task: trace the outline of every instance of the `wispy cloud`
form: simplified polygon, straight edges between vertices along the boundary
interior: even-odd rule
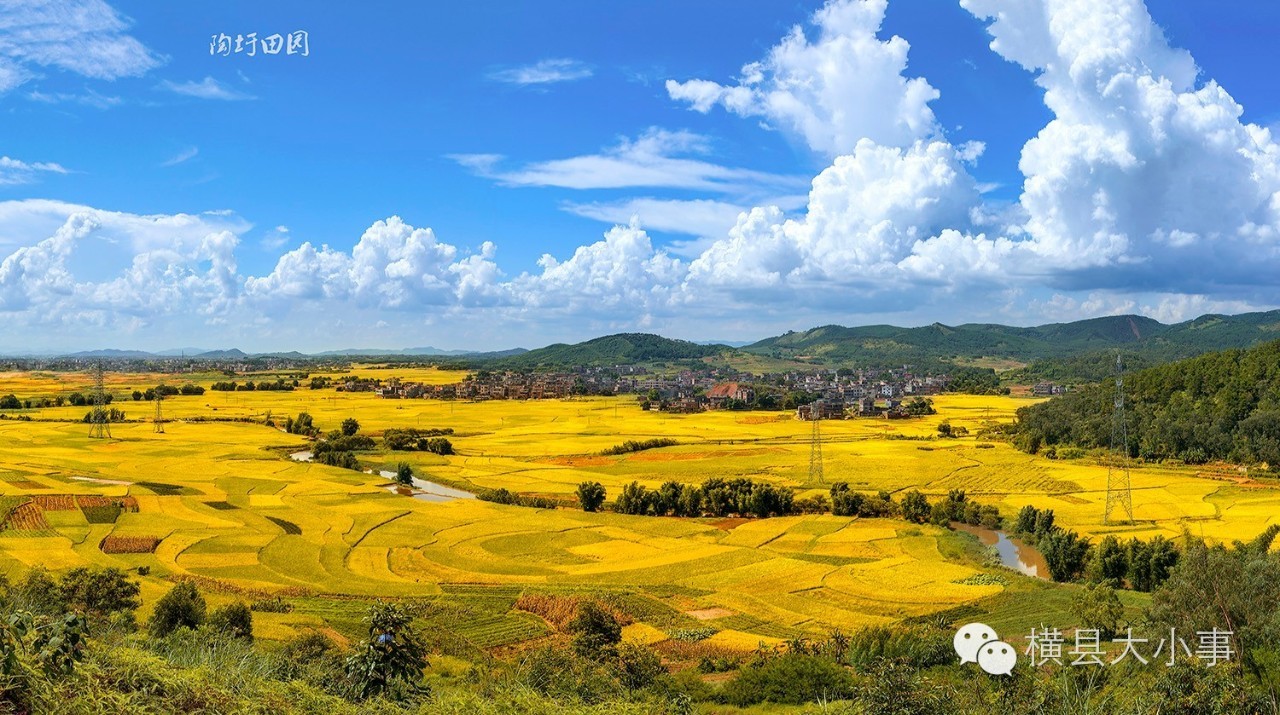
[[[104,95],[87,88],[83,94],[54,92],[48,93],[36,90],[29,93],[28,98],[32,101],[48,104],[79,104],[94,107],[100,109],[107,109],[121,104],[123,100],[117,96]]]
[[[199,149],[195,146],[191,146],[181,151],[169,159],[161,163],[161,167],[170,167],[178,165],[188,161],[198,155]]]
[[[490,79],[503,82],[525,86],[582,80],[592,76],[595,72],[590,66],[574,59],[559,58],[555,59],[545,59],[531,65],[502,69],[489,74]]]
[[[261,248],[268,251],[276,251],[285,245],[288,241],[290,237],[290,229],[282,224],[267,232],[261,239],[260,244]]]
[[[0,185],[13,185],[31,183],[38,179],[39,174],[44,173],[66,174],[71,172],[59,164],[50,162],[27,162],[11,158],[7,156],[0,156]]]
[[[0,9],[0,94],[41,75],[40,69],[48,68],[70,72],[94,79],[114,80],[121,77],[138,76],[162,64],[163,59],[125,33],[130,23],[103,0],[58,0],[54,2],[2,2]]]
[[[807,179],[725,166],[689,156],[710,154],[710,142],[703,136],[687,131],[674,131],[652,128],[636,139],[625,139],[599,153],[527,164],[516,169],[500,170],[503,157],[492,154],[462,154],[449,157],[480,175],[514,186],[552,186],[571,189],[666,188],[712,191],[720,193],[753,194],[808,186]]]
[[[169,80],[163,81],[157,86],[161,89],[182,95],[203,99],[230,101],[250,100],[256,97],[234,90],[222,84],[213,78],[207,76],[201,81],[190,80],[183,82],[176,82]]]

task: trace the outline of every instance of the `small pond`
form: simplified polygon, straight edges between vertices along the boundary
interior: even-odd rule
[[[431,502],[445,502],[457,499],[476,499],[474,494],[426,480],[413,477],[413,498]],[[289,455],[294,461],[312,462],[315,456],[309,451],[300,451]],[[380,476],[393,481],[396,476],[394,472],[384,470],[379,472]],[[390,491],[397,492],[401,489],[408,489],[398,484],[392,484],[385,487]]]
[[[1005,532],[988,528],[959,523],[953,523],[954,529],[975,535],[984,546],[994,546],[1002,564],[1026,575],[1048,580],[1049,570],[1043,555],[1035,548],[1009,536]]]

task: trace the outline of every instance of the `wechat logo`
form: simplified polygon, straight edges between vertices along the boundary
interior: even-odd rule
[[[1009,644],[1000,640],[995,630],[985,624],[979,623],[969,623],[959,629],[953,639],[954,648],[963,663],[975,662],[988,674],[995,675],[999,674],[1010,675],[1017,659],[1016,650]]]

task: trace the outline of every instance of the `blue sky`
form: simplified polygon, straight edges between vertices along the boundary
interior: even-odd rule
[[[825,323],[1044,322],[1137,311],[1165,320],[1275,307],[1280,301],[1271,276],[1280,261],[1280,153],[1267,129],[1280,123],[1274,44],[1280,8],[1269,2],[1016,2],[1009,0],[876,0],[605,3],[381,3],[367,9],[334,3],[32,1],[15,3],[0,24],[0,349],[11,352],[105,347],[239,346],[251,350],[418,346],[496,349],[642,329],[690,339],[751,339]],[[308,31],[310,55],[209,55],[211,34],[288,33]]]

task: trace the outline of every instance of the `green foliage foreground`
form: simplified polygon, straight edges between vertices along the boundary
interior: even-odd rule
[[[0,578],[0,713],[367,713],[632,715],[752,712],[806,715],[989,713],[1070,713],[1195,714],[1275,713],[1280,681],[1280,556],[1269,551],[1273,530],[1251,542],[1224,547],[1185,538],[1181,558],[1153,593],[1151,606],[1139,621],[1127,621],[1110,585],[1074,588],[1073,606],[1083,626],[1153,638],[1176,627],[1182,633],[1218,626],[1234,629],[1237,656],[1211,667],[1189,656],[1176,661],[1095,666],[1031,665],[1022,658],[1011,676],[985,676],[973,664],[959,665],[950,646],[955,627],[976,614],[951,614],[812,640],[799,638],[749,654],[706,651],[696,666],[674,651],[624,641],[614,612],[587,598],[550,643],[499,657],[474,650],[465,655],[422,627],[423,604],[413,601],[369,603],[362,629],[347,646],[312,631],[283,644],[254,641],[251,607],[235,602],[208,611],[201,591],[188,581],[176,584],[159,600],[146,628],[139,629],[133,617],[139,595],[128,573],[114,569],[77,569],[57,576],[36,569],[12,584]],[[1118,568],[1099,562],[1098,573]]]

